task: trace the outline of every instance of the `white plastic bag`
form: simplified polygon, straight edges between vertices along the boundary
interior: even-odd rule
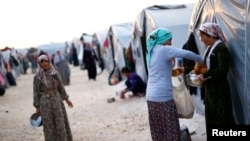
[[[183,118],[190,119],[193,117],[195,108],[194,105],[192,97],[189,92],[189,91],[185,85],[184,78],[183,74],[180,75],[176,77],[172,77],[173,91],[173,97],[176,104],[177,109],[179,116],[179,118]]]

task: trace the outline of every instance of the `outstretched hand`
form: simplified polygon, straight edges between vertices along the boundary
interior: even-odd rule
[[[39,116],[41,113],[41,112],[39,108],[36,108],[36,112]]]
[[[68,107],[73,108],[73,103],[68,99],[67,98],[66,102],[68,105]]]

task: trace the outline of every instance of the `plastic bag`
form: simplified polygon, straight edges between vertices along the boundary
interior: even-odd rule
[[[179,118],[183,118],[190,119],[193,117],[195,108],[194,105],[192,97],[189,92],[189,91],[185,85],[184,78],[183,74],[180,74],[180,75],[176,77],[172,77],[173,91],[173,97],[176,104],[177,109],[179,117]]]

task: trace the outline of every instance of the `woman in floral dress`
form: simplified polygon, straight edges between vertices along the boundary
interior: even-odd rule
[[[36,112],[42,116],[43,128],[44,133],[45,141],[72,141],[72,135],[67,115],[65,107],[63,101],[65,100],[69,107],[73,107],[73,103],[69,100],[69,96],[66,91],[62,82],[61,77],[57,71],[53,67],[47,55],[40,55],[38,58],[39,70],[34,77],[33,84],[33,89],[34,99],[33,104],[36,109]]]

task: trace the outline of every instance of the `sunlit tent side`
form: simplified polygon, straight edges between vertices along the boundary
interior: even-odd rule
[[[74,45],[76,48],[79,62],[80,66],[81,69],[85,69],[84,66],[83,62],[84,48],[84,44],[79,40],[82,38],[83,42],[86,43],[92,44],[92,40],[93,36],[92,34],[83,33],[80,38],[80,39],[74,39],[73,41]]]
[[[94,32],[92,40],[93,46],[98,57],[99,61],[99,66],[101,69],[102,72],[105,68],[106,64],[104,62],[104,55],[103,55],[105,50],[104,46],[105,38],[106,40],[108,30],[102,30]]]
[[[117,83],[123,79],[120,72],[120,69],[125,66],[124,53],[126,49],[128,47],[132,37],[132,27],[133,23],[131,22],[126,22],[128,23],[124,23],[111,25],[108,31],[107,35],[108,43],[108,47],[106,47],[106,61],[105,61],[108,66],[106,66],[107,69],[110,73],[109,80],[109,84],[112,85]]]
[[[200,46],[199,49],[200,54],[203,54],[205,49],[204,45],[200,42],[198,34],[198,29],[200,25],[206,22],[216,22],[221,26],[226,38],[226,44],[228,45],[229,49],[232,59],[232,65],[229,72],[228,77],[230,84],[233,103],[234,113],[235,118],[238,124],[250,124],[250,81],[248,80],[250,77],[250,42],[249,38],[250,28],[250,12],[249,8],[250,2],[249,0],[241,1],[229,1],[207,0],[198,0],[195,5],[193,14],[190,23],[189,31],[194,33],[197,45]]]
[[[184,45],[187,40],[188,31],[188,27],[194,4],[180,4],[176,5],[154,5],[143,9],[138,15],[134,23],[132,43],[133,55],[135,59],[135,66],[137,74],[139,74],[143,79],[143,80],[147,81],[147,71],[145,58],[146,50],[146,37],[147,37],[149,33],[158,28],[163,27],[167,28],[172,31],[173,35],[173,46],[180,48]]]

